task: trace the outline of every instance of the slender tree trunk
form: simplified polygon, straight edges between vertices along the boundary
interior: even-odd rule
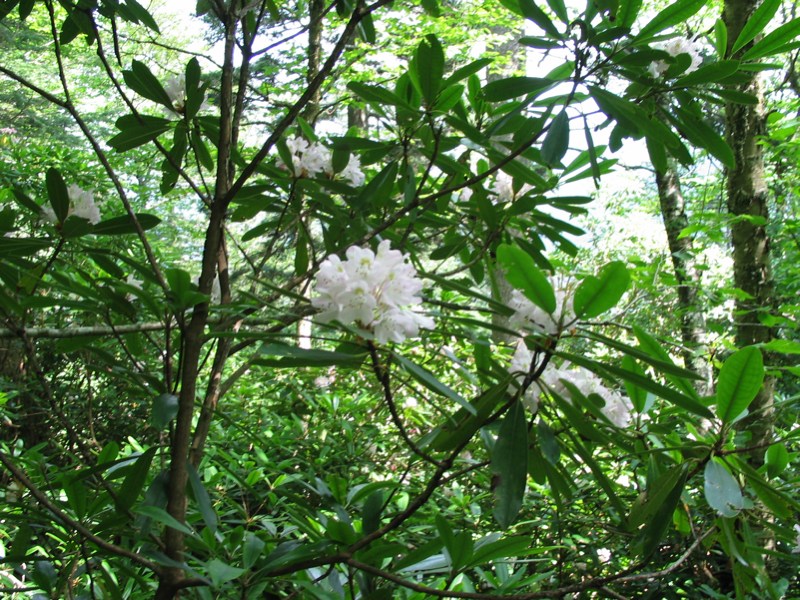
[[[748,81],[738,86],[739,90],[753,95],[759,100],[755,105],[729,104],[726,108],[726,131],[728,143],[734,151],[736,166],[727,172],[728,211],[733,219],[731,227],[731,241],[733,253],[735,286],[747,295],[736,300],[736,345],[740,347],[767,342],[773,338],[773,330],[761,322],[760,317],[769,313],[774,301],[774,294],[770,258],[770,241],[765,227],[768,220],[768,191],[764,176],[763,152],[758,139],[765,133],[765,120],[762,91],[758,74],[754,72]],[[749,415],[739,426],[751,434],[750,446],[761,446],[770,440],[774,425],[774,409],[773,402],[775,383],[774,377],[767,377],[762,388],[750,407]],[[723,18],[727,26],[730,42],[736,40],[744,24],[759,4],[758,0],[725,0]],[[764,447],[759,447],[750,454],[751,465],[759,466],[763,463]]]
[[[319,72],[321,63],[322,47],[323,21],[325,6],[324,0],[309,0],[309,21],[307,54],[308,64],[306,80],[310,83]],[[311,124],[315,122],[320,112],[321,96],[321,89],[318,89],[308,103],[303,112],[303,118]]]
[[[672,263],[677,283],[678,308],[681,325],[681,333],[683,348],[683,358],[685,367],[703,377],[702,381],[698,383],[698,392],[705,393],[710,389],[710,367],[704,352],[705,322],[703,311],[698,298],[700,283],[693,256],[693,240],[691,236],[680,237],[680,232],[687,227],[688,223],[680,180],[676,166],[671,162],[665,172],[656,171],[656,180],[662,218],[665,226]]]

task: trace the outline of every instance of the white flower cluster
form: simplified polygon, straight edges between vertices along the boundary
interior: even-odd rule
[[[792,553],[800,553],[800,525],[795,523],[794,528],[794,529],[797,535],[796,536],[795,547],[792,549]]]
[[[680,37],[673,39],[666,43],[659,46],[654,46],[658,49],[666,51],[671,56],[676,57],[681,54],[688,54],[691,60],[689,67],[685,70],[683,74],[688,74],[696,70],[702,62],[702,58],[700,55],[700,48],[697,44],[686,38]],[[648,70],[652,77],[659,78],[663,76],[669,68],[670,64],[662,60],[654,61],[649,65]]]
[[[413,266],[406,262],[406,257],[399,251],[390,249],[390,241],[384,240],[379,244],[377,254],[368,248],[352,246],[346,252],[347,260],[343,261],[333,254],[320,264],[315,283],[315,296],[311,301],[313,306],[322,311],[317,318],[322,322],[336,320],[343,324],[355,323],[361,327],[372,331],[377,342],[383,344],[389,341],[401,342],[410,337],[418,337],[420,328],[431,329],[435,326],[432,319],[414,311],[412,307],[421,303],[419,293],[423,286]]]
[[[101,218],[100,211],[94,200],[92,193],[84,190],[73,184],[68,187],[68,195],[70,203],[67,216],[74,216],[88,221],[94,225],[100,222]],[[58,220],[53,209],[50,205],[41,206],[41,219],[52,224],[57,224]]]
[[[291,170],[296,177],[312,177],[323,172],[331,178],[336,175],[333,168],[331,151],[321,144],[316,142],[310,143],[301,137],[294,137],[285,142],[291,153],[292,163]],[[361,168],[359,159],[355,155],[350,155],[348,163],[340,173],[341,177],[349,182],[351,186],[357,187],[363,184],[366,178]]]
[[[163,87],[171,100],[172,108],[171,112],[179,116],[185,115],[186,99],[186,82],[183,76],[176,75],[170,78]],[[209,109],[211,106],[205,98],[199,107],[198,112]]]
[[[520,340],[511,361],[509,368],[509,373],[513,375],[516,381],[516,385],[512,384],[509,387],[509,393],[515,393],[518,386],[521,386],[530,369],[533,359],[533,355],[526,345],[524,341]],[[540,390],[531,385],[524,393],[521,399],[526,407],[534,414],[538,411],[538,402]]]
[[[543,390],[551,391],[566,399],[574,399],[564,382],[571,383],[585,398],[594,393],[601,398],[605,404],[600,410],[612,423],[621,428],[625,427],[630,423],[632,406],[629,400],[614,390],[609,389],[600,378],[590,371],[582,367],[570,368],[570,363],[565,363],[559,368],[551,364],[544,371],[539,383]]]
[[[534,304],[518,290],[514,290],[508,306],[515,311],[508,321],[510,326],[519,329],[526,329],[550,335],[557,335],[574,322],[576,318],[574,313],[571,287],[568,283],[563,286],[553,285],[556,299],[556,310],[551,314]]]

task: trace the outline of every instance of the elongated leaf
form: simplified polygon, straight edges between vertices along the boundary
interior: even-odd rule
[[[755,347],[751,346],[739,350],[728,358],[721,368],[717,385],[717,416],[725,423],[730,423],[740,415],[749,405],[757,395],[763,382],[765,374],[761,352]]]
[[[686,475],[684,471],[683,476],[674,487],[673,489],[669,491],[664,500],[655,510],[651,519],[647,521],[643,533],[641,540],[641,554],[646,557],[649,556],[658,549],[665,534],[668,530],[672,523],[672,517],[680,499],[684,487]]]
[[[491,468],[493,475],[493,487],[495,500],[493,514],[500,527],[505,529],[513,523],[521,507],[525,489],[527,476],[528,434],[525,412],[521,402],[517,401],[511,407],[501,423],[497,440],[492,451]]]
[[[52,208],[59,223],[63,223],[66,219],[69,211],[69,206],[70,202],[67,187],[59,171],[54,168],[48,168],[46,175],[46,185],[49,201]]]
[[[547,278],[537,267],[532,257],[518,246],[504,243],[498,246],[496,254],[499,265],[503,268],[506,278],[511,285],[522,292],[532,302],[547,312],[552,314],[556,308],[556,301],[553,289]]]
[[[491,102],[498,102],[508,100],[530,94],[539,94],[553,86],[556,82],[549,79],[536,77],[516,76],[518,77],[510,77],[488,83],[484,88],[484,97]]]
[[[615,306],[627,289],[630,283],[630,276],[624,264],[619,261],[614,261],[602,267],[597,277],[589,276],[584,279],[575,291],[574,302],[574,310],[577,317],[582,318],[590,318],[595,317]]]
[[[744,502],[740,486],[736,480],[730,473],[727,468],[715,459],[711,459],[707,463],[704,470],[704,493],[709,506],[725,517],[735,517],[744,506]]]
[[[140,61],[133,60],[131,70],[123,71],[123,77],[125,81],[131,89],[143,97],[149,99],[170,109],[173,107],[171,98],[157,78],[152,73],[146,65]]]
[[[128,215],[123,215],[105,220],[95,225],[92,231],[93,235],[123,235],[136,233],[136,227]],[[157,226],[162,220],[154,215],[143,213],[139,213],[135,215],[138,222],[143,230],[149,230]]]
[[[765,462],[767,466],[767,471],[770,478],[776,477],[784,471],[790,462],[789,455],[785,445],[782,443],[777,443],[770,446],[765,454]]]
[[[402,367],[418,381],[431,391],[454,401],[474,416],[478,413],[473,405],[454,390],[439,380],[433,373],[409,360],[399,354],[394,354],[395,358]]]
[[[541,151],[541,155],[545,164],[550,166],[557,165],[568,151],[570,133],[569,118],[565,110],[562,110],[553,120],[542,144]]]
[[[642,5],[642,0],[620,0],[617,15],[617,23],[622,27],[631,28],[635,21],[638,15]]]
[[[751,14],[731,48],[730,54],[733,56],[742,48],[762,32],[772,19],[781,4],[781,0],[763,0],[755,11]]]
[[[148,518],[188,535],[193,536],[196,534],[188,526],[180,522],[173,517],[165,510],[159,507],[150,505],[140,505],[135,508],[133,512]]]
[[[706,0],[679,0],[658,13],[649,23],[642,28],[635,41],[645,41],[664,30],[683,22],[695,14],[706,5]]]
[[[9,238],[4,236],[0,238],[0,254],[5,258],[12,258],[26,256],[36,253],[49,247],[55,243],[52,240],[44,238]]]
[[[679,118],[679,126],[682,133],[695,145],[705,149],[727,167],[730,168],[735,168],[735,158],[732,150],[725,140],[706,122],[692,113],[679,107],[676,107],[676,114]]]
[[[727,51],[727,27],[724,21],[721,18],[716,20],[714,31],[715,32],[714,39],[715,47],[718,57],[721,59],[725,58]]]
[[[648,485],[645,491],[641,492],[631,508],[627,522],[629,531],[636,531],[640,526],[648,521],[667,499],[676,487],[682,489],[687,475],[687,464],[674,466],[663,473]]]
[[[741,58],[743,60],[753,60],[772,55],[781,51],[783,47],[795,41],[800,34],[800,18],[796,18],[779,27],[765,36],[744,53]]]
[[[188,478],[191,490],[198,507],[200,513],[206,526],[213,532],[217,532],[217,517],[212,505],[211,500],[207,491],[203,485],[198,473],[193,465],[188,464]]]
[[[476,73],[487,66],[492,63],[492,59],[482,58],[471,62],[464,66],[459,68],[448,77],[443,84],[443,89],[448,87]]]
[[[354,93],[365,101],[375,103],[381,105],[389,105],[402,107],[408,110],[414,109],[404,100],[388,89],[375,85],[364,84],[357,82],[350,82],[347,87]]]
[[[475,413],[465,408],[460,409],[441,426],[430,444],[435,450],[444,451],[452,450],[464,443],[478,431],[507,393],[510,376],[486,391],[470,404],[474,407]]]
[[[250,569],[258,559],[266,546],[266,543],[253,532],[247,532],[243,546],[243,564],[246,569]]]
[[[695,71],[678,79],[674,85],[677,87],[685,87],[716,82],[724,79],[737,72],[741,62],[737,60],[723,60],[702,66]]]
[[[535,23],[551,37],[557,39],[561,37],[561,34],[541,8],[539,8],[534,0],[519,0],[519,6],[522,13],[525,18]]]
[[[137,458],[134,464],[130,468],[129,472],[120,488],[116,498],[116,504],[118,511],[123,512],[129,511],[138,498],[144,486],[154,456],[159,447],[156,446],[149,448]]]
[[[159,395],[154,399],[151,420],[151,425],[159,431],[163,430],[172,419],[177,415],[179,406],[178,397],[173,394],[164,393]]]
[[[532,543],[530,538],[526,536],[518,536],[514,537],[504,538],[480,545],[476,544],[473,554],[468,566],[470,567],[483,565],[500,558],[507,558],[525,556],[534,551],[539,550],[539,548],[531,548]]]
[[[415,54],[415,59],[409,69],[409,75],[428,106],[433,106],[437,96],[443,79],[444,67],[444,52],[440,43],[435,35],[428,35],[425,40],[418,45]]]
[[[649,378],[611,364],[601,364],[578,355],[557,351],[553,355],[562,357],[577,365],[585,368],[601,376],[610,377],[617,377],[624,381],[628,381],[649,392],[682,408],[705,418],[713,418],[713,413],[697,400],[668,387],[656,382]]]

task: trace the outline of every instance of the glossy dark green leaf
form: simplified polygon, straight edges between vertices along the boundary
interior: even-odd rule
[[[382,490],[376,490],[367,497],[364,503],[362,511],[362,535],[368,535],[379,529],[381,522],[381,513],[384,506],[384,495]]]
[[[418,46],[415,52],[414,60],[409,68],[409,76],[428,106],[434,106],[443,78],[444,68],[444,50],[435,35],[428,35]]]
[[[127,214],[105,220],[95,225],[91,232],[95,235],[122,235],[133,234],[137,232],[135,225]],[[154,215],[143,213],[136,213],[136,219],[143,230],[149,230],[157,226],[162,220]]]
[[[736,419],[750,404],[756,396],[761,388],[765,375],[762,353],[758,348],[752,346],[741,349],[726,359],[720,371],[717,386],[717,416],[725,423],[729,423]]]
[[[672,466],[647,485],[646,489],[641,492],[631,508],[627,521],[629,531],[634,532],[643,524],[651,520],[653,515],[664,503],[676,487],[682,490],[687,474],[687,464]]]
[[[149,448],[135,459],[126,476],[120,488],[115,501],[117,509],[121,512],[126,512],[130,510],[137,501],[146,482],[152,461],[158,449],[158,445]]]
[[[348,89],[364,100],[381,105],[387,105],[403,107],[409,110],[414,110],[408,103],[393,92],[383,87],[375,85],[365,84],[358,82],[351,82],[347,84]]]
[[[5,258],[16,258],[24,256],[28,256],[55,245],[54,241],[44,238],[15,238],[0,236],[0,254]]]
[[[765,454],[765,462],[767,466],[767,471],[770,478],[775,478],[783,472],[789,464],[790,460],[785,444],[781,443],[775,443],[768,448]]]
[[[570,20],[564,0],[547,0],[547,4],[560,21],[565,24],[569,24]]]
[[[130,88],[141,96],[164,106],[172,110],[172,101],[162,85],[145,64],[136,60],[132,60],[132,69],[123,71],[123,77],[125,81]]]
[[[555,82],[547,78],[519,76],[497,80],[489,83],[484,88],[484,97],[491,102],[497,102],[504,101],[519,97],[524,95],[533,94],[537,95],[555,85]]]
[[[546,276],[539,270],[531,256],[526,252],[517,246],[503,243],[498,246],[496,255],[498,263],[503,270],[508,281],[513,287],[519,290],[532,302],[547,312],[552,314],[556,309],[556,299],[551,285]]]
[[[706,463],[704,471],[704,493],[709,506],[725,517],[735,517],[744,506],[744,501],[739,484],[724,465],[713,458]]]
[[[666,495],[661,503],[656,507],[652,514],[652,518],[647,521],[643,530],[639,546],[641,554],[646,557],[657,551],[661,544],[663,539],[673,522],[673,515],[679,503],[686,479],[686,473],[684,469],[681,477],[678,482]]]
[[[266,543],[253,532],[247,532],[243,545],[243,565],[246,569],[250,569],[256,562],[262,553],[266,545]]]
[[[125,0],[125,6],[129,12],[134,18],[134,22],[143,24],[156,33],[160,33],[158,25],[150,13],[136,0]]]
[[[69,212],[70,201],[67,187],[59,171],[54,168],[49,168],[46,173],[46,187],[50,204],[59,223],[63,223],[66,219]]]
[[[543,10],[537,5],[535,0],[518,0],[520,10],[523,16],[537,25],[551,37],[557,39],[561,38],[561,34]]]
[[[191,491],[205,525],[213,532],[216,533],[218,523],[216,514],[213,508],[209,494],[203,485],[199,475],[193,464],[189,464],[187,468],[188,470],[188,479]]]
[[[146,115],[141,115],[137,117],[133,115],[125,115],[117,120],[116,125],[121,132],[106,142],[118,152],[123,152],[140,146],[156,139],[172,127],[172,122],[163,118]]]
[[[678,0],[667,7],[660,12],[649,22],[642,28],[636,38],[637,41],[646,41],[662,31],[680,23],[684,22],[695,14],[706,5],[706,0]]]
[[[501,528],[506,529],[514,522],[521,507],[527,479],[528,433],[525,410],[521,402],[517,401],[511,407],[502,420],[494,447],[492,451],[491,466],[493,477],[494,508],[493,515]]]
[[[797,40],[800,35],[800,18],[795,18],[772,31],[759,40],[741,56],[741,60],[754,60],[780,53],[785,46]]]
[[[731,56],[735,55],[739,50],[749,43],[766,28],[779,8],[782,0],[762,0],[756,9],[750,16],[742,28],[734,43],[732,44],[730,52]]]
[[[561,160],[567,152],[569,146],[570,132],[570,128],[569,117],[564,109],[553,119],[541,147],[541,156],[545,164],[549,166],[553,166],[559,164]]]
[[[622,27],[631,28],[636,20],[642,5],[642,0],[620,0],[617,13],[617,23]]]
[[[722,60],[727,54],[727,27],[724,21],[720,18],[718,18],[715,23],[714,30],[714,42],[717,55]]]
[[[686,87],[716,82],[725,79],[737,71],[740,65],[740,61],[736,60],[722,60],[706,65],[702,66],[695,71],[676,80],[674,84],[675,87]]]
[[[516,536],[514,537],[503,538],[483,544],[476,544],[472,557],[469,562],[469,567],[484,565],[489,563],[497,559],[506,559],[514,557],[522,557],[541,550],[545,552],[550,549],[532,548],[532,541],[530,537],[526,536]]]
[[[151,420],[151,424],[155,429],[159,431],[163,430],[172,419],[177,415],[179,406],[178,397],[172,394],[165,393],[156,397],[153,402]]]
[[[630,283],[630,276],[623,262],[614,261],[602,267],[597,277],[591,276],[586,277],[576,289],[574,297],[574,310],[577,317],[582,318],[590,318],[595,317],[615,306],[627,290]]]
[[[691,112],[676,106],[675,111],[679,119],[679,126],[682,133],[695,145],[705,149],[727,167],[732,169],[735,165],[735,157],[730,147],[717,131],[702,119]]]
[[[510,378],[506,379],[487,390],[471,402],[475,412],[462,408],[449,418],[438,430],[431,443],[431,447],[439,451],[450,451],[463,444],[477,432],[485,423],[502,399],[506,397]]]

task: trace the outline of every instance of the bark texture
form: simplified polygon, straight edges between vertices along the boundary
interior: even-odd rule
[[[685,367],[703,377],[696,387],[701,394],[708,392],[710,388],[710,367],[705,355],[705,321],[701,304],[698,295],[700,283],[693,256],[693,240],[691,236],[680,237],[680,233],[689,225],[685,200],[682,192],[679,174],[675,165],[671,163],[664,172],[656,171],[656,180],[662,218],[667,236],[671,259],[677,282],[678,310],[680,320],[683,349],[682,353]]]
[[[754,73],[748,81],[738,86],[739,90],[756,96],[759,102],[753,105],[729,104],[726,108],[726,128],[727,140],[735,155],[736,166],[727,173],[728,213],[734,218],[731,228],[731,241],[734,263],[734,285],[745,293],[736,303],[736,343],[738,347],[767,342],[773,338],[773,330],[761,322],[760,317],[769,313],[774,301],[774,293],[770,259],[770,242],[766,228],[769,219],[768,206],[768,190],[765,182],[763,152],[758,139],[765,133],[765,119],[762,90],[758,74]],[[767,443],[771,436],[774,424],[774,378],[767,377],[762,388],[750,407],[750,415],[740,423],[741,428],[750,432],[752,436],[750,444],[756,446]],[[731,43],[737,38],[744,24],[760,3],[756,0],[725,0],[723,18],[727,26]],[[764,448],[760,448],[751,453],[751,464],[758,467],[763,462]]]

